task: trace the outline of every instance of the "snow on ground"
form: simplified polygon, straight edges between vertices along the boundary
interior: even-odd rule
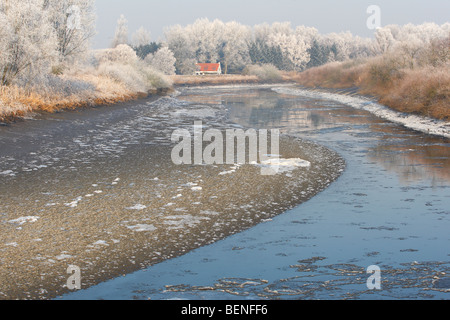
[[[326,92],[315,91],[304,89],[279,87],[271,89],[278,93],[293,95],[319,99],[332,100],[352,107],[358,109],[367,111],[381,118],[397,123],[414,130],[426,133],[450,138],[450,123],[420,116],[402,113],[391,109],[367,98],[350,96]]]

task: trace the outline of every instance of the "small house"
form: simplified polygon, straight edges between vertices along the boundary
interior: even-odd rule
[[[219,63],[197,63],[197,68],[196,75],[221,75],[222,73],[221,64]]]

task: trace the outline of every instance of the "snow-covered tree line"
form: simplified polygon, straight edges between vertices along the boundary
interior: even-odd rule
[[[130,42],[129,33],[128,22],[124,15],[121,15],[117,22],[115,34],[111,45],[112,49],[127,46],[134,49],[136,56],[142,60],[148,66],[166,75],[174,75],[176,70],[175,69],[176,58],[172,52],[166,45],[158,44],[151,41],[151,33],[143,27],[137,30],[132,36]]]
[[[349,33],[337,33],[325,35],[321,35],[317,29],[303,26],[293,28],[289,22],[256,25],[252,27],[246,26],[236,22],[225,23],[219,20],[199,19],[192,24],[184,27],[178,25],[167,28],[165,32],[165,40],[169,49],[174,53],[176,60],[176,68],[178,73],[187,74],[192,72],[196,62],[222,62],[225,72],[234,72],[242,70],[247,64],[272,64],[281,70],[292,71],[301,71],[308,67],[320,65],[333,61],[340,61],[357,57],[364,57],[376,54],[375,41],[353,36]]]
[[[377,30],[376,35],[376,40],[378,48],[381,53],[395,54],[403,58],[405,66],[412,68],[422,53],[426,53],[434,41],[438,41],[446,38],[450,40],[450,23],[446,23],[440,26],[434,23],[425,23],[421,25],[408,24],[403,26],[393,25],[386,26]],[[448,45],[444,49],[444,53],[449,51]]]
[[[29,82],[40,76],[48,73],[52,67],[82,59],[89,50],[89,42],[95,32],[94,0],[1,0],[0,5],[0,85],[7,85],[19,80],[23,82]]]
[[[412,61],[432,40],[448,37],[450,32],[450,23],[439,25],[432,23],[417,25],[410,24],[403,26],[391,25],[378,29],[373,38],[363,38],[353,35],[349,32],[321,34],[317,29],[303,26],[294,27],[288,22],[256,25],[252,27],[235,22],[225,22],[218,20],[199,19],[187,26],[176,25],[166,28],[163,41],[157,43],[151,41],[151,33],[144,28],[140,28],[130,38],[127,19],[123,15],[119,18],[111,49],[119,47],[124,51],[123,45],[133,48],[138,58],[147,65],[167,75],[177,74],[192,74],[196,68],[196,63],[207,62],[221,62],[225,73],[241,72],[246,66],[253,64],[263,65],[270,64],[281,70],[298,71],[336,61],[367,57],[388,52],[399,52]],[[15,82],[26,83],[51,72],[58,74],[64,67],[91,57],[90,50],[90,40],[95,33],[94,0],[0,0],[0,85],[7,85]]]
[[[348,32],[325,34],[320,34],[317,29],[303,26],[293,28],[289,22],[256,25],[252,27],[246,26],[236,22],[225,23],[219,20],[200,19],[184,27],[177,25],[167,28],[165,32],[165,44],[173,53],[176,59],[176,69],[178,73],[189,74],[193,72],[196,62],[221,62],[225,72],[239,72],[248,64],[272,64],[281,70],[292,71],[302,71],[308,68],[325,64],[329,62],[368,57],[383,53],[390,48],[401,49],[413,56],[417,49],[428,44],[431,39],[449,36],[449,24],[440,25],[429,23],[420,25],[390,26],[379,29],[373,38],[363,38],[355,36]]]
[[[321,35],[317,29],[303,26],[293,28],[289,22],[256,25],[252,28],[234,21],[225,23],[219,20],[211,21],[207,18],[199,19],[192,24],[186,26],[176,25],[166,28],[163,41],[158,44],[150,40],[150,33],[143,28],[135,32],[130,40],[127,20],[122,15],[118,21],[112,47],[122,44],[126,44],[134,48],[138,55],[153,66],[167,74],[193,74],[196,70],[196,63],[212,63],[221,62],[225,73],[241,72],[245,67],[251,64],[271,64],[281,70],[292,71],[301,71],[307,68],[324,64],[333,61],[341,61],[352,58],[369,56],[376,53],[375,40],[356,37],[349,32]]]

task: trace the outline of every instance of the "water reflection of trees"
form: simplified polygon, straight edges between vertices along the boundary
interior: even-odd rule
[[[371,130],[382,134],[379,139],[379,143],[376,147],[369,149],[369,158],[378,162],[388,171],[395,172],[399,174],[402,183],[408,184],[430,178],[434,186],[450,181],[450,140],[443,138],[435,137],[414,132],[410,130],[397,125],[371,125]]]
[[[230,114],[231,118],[247,119],[247,125],[251,127],[258,127],[271,128],[275,127],[279,128],[293,126],[300,126],[312,129],[316,129],[329,121],[329,116],[327,112],[315,111],[312,106],[305,106],[297,101],[272,97],[265,94],[262,95],[240,96],[238,101],[232,101],[228,100],[227,102],[230,107]]]
[[[357,126],[361,125],[368,126],[370,132],[375,133],[378,141],[376,146],[368,150],[369,159],[378,163],[388,171],[398,174],[402,184],[409,184],[426,179],[431,179],[434,186],[450,181],[450,144],[449,140],[422,134],[391,123],[371,115],[367,112],[339,105],[334,105],[330,102],[325,105],[308,101],[302,101],[297,98],[285,97],[269,91],[242,91],[237,94],[219,95],[211,98],[206,102],[204,95],[192,96],[188,99],[192,102],[218,103],[218,101],[229,106],[230,118],[238,120],[244,125],[254,128],[294,128],[297,132],[334,128],[342,125]],[[246,119],[247,123],[242,123]]]

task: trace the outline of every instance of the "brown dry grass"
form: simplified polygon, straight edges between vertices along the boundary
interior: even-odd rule
[[[47,112],[51,113],[63,110],[70,110],[97,105],[108,105],[133,99],[138,98],[141,94],[129,90],[122,84],[105,77],[94,75],[85,74],[77,76],[77,80],[82,80],[95,86],[95,90],[91,92],[83,92],[66,96],[50,93],[37,93],[31,90],[15,86],[0,86],[0,122],[8,122],[16,120],[25,116],[31,112]]]
[[[354,61],[343,63],[332,63],[319,67],[310,69],[302,73],[289,75],[290,79],[306,87],[319,87],[336,89],[341,88],[358,87],[360,93],[377,97],[379,102],[400,112],[413,113],[438,119],[450,121],[450,63],[435,67],[429,65],[412,68],[406,67],[398,57],[388,56],[382,56],[363,61]]]

